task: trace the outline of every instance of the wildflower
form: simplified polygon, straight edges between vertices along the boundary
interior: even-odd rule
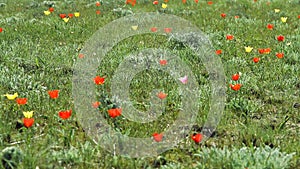
[[[193,134],[192,137],[191,137],[194,142],[198,144],[199,143],[202,141],[203,137],[203,135],[199,133],[195,134]]]
[[[96,3],[97,8],[98,7],[102,5],[101,4],[98,0]],[[127,1],[126,0],[126,2],[127,2]]]
[[[275,13],[279,13],[280,11],[280,9],[274,9]]]
[[[68,110],[64,111],[61,111],[58,113],[59,117],[63,119],[63,120],[67,119],[71,116],[72,112],[72,110]]]
[[[287,17],[281,17],[281,21],[284,23],[288,22],[287,21]]]
[[[300,15],[298,15],[298,19],[300,19]]]
[[[51,14],[52,13],[48,10],[46,11],[44,11],[44,13],[46,16]]]
[[[217,50],[214,52],[218,55],[222,54],[222,50],[220,49],[218,50]]]
[[[231,89],[235,91],[241,90],[240,89],[242,85],[240,84],[236,84],[234,85],[230,84]]]
[[[240,77],[240,75],[239,74],[235,74],[233,75],[232,76],[232,80],[237,81]]]
[[[224,18],[226,17],[226,14],[225,13],[221,13],[221,17]]]
[[[7,94],[3,95],[6,96],[8,100],[13,100],[18,97],[18,93],[13,93],[15,94]]]
[[[159,2],[157,1],[153,1],[153,5],[158,5]]]
[[[265,53],[265,49],[258,49],[258,50],[260,54],[264,54]]]
[[[98,108],[99,107],[101,103],[98,101],[95,102],[91,105],[95,108]]]
[[[54,12],[54,8],[52,7],[51,7],[48,9],[51,13]]]
[[[182,0],[182,3],[185,4],[186,2],[186,0]]]
[[[97,85],[101,85],[104,84],[105,80],[105,77],[96,76],[94,79],[94,83]]]
[[[166,33],[170,33],[172,30],[172,28],[164,28],[164,32]]]
[[[267,29],[272,30],[273,30],[273,26],[274,27],[272,24],[268,24],[267,27]]]
[[[167,64],[167,60],[163,59],[159,61],[160,65],[164,66],[165,65]]]
[[[96,10],[96,14],[99,15],[101,14],[101,11],[100,10]]]
[[[184,84],[187,84],[188,80],[188,78],[185,74],[185,76],[178,79]]]
[[[48,93],[51,99],[57,99],[59,95],[59,90],[49,90]]]
[[[34,123],[34,118],[23,118],[23,125],[28,128],[32,126]]]
[[[261,58],[255,57],[254,56],[253,61],[254,63],[258,63],[260,59]]]
[[[157,96],[162,100],[166,98],[167,96],[168,95],[162,92],[159,92]]]
[[[152,135],[154,140],[157,142],[158,142],[162,141],[163,137],[163,134],[162,133],[158,134],[160,133],[153,133]]]
[[[277,40],[280,41],[284,41],[284,36],[280,35],[278,37],[277,35]]]
[[[0,27],[0,34],[3,30],[4,29]]]
[[[163,9],[167,8],[167,4],[163,3],[162,2],[162,7]]]
[[[74,15],[75,17],[79,17],[80,16],[80,12],[75,12]]]
[[[281,59],[282,58],[284,57],[284,53],[276,53],[277,58]]]
[[[25,105],[27,102],[27,98],[17,98],[16,101],[18,105]]]
[[[238,19],[240,17],[237,15],[233,17],[236,19]]]
[[[232,35],[226,35],[226,40],[233,40],[234,36]]]
[[[247,46],[246,48],[245,46],[245,50],[248,54],[249,53],[253,50],[253,47]]]
[[[113,109],[109,109],[108,112],[109,116],[113,118],[117,117],[121,115],[122,109],[120,108],[115,108]]]
[[[197,2],[198,4],[199,0],[194,0],[196,4]]]
[[[153,27],[149,30],[151,30],[151,32],[157,32],[157,28],[155,27]]]
[[[28,112],[23,112],[24,117],[27,118],[32,118],[33,114],[33,111],[26,111]]]

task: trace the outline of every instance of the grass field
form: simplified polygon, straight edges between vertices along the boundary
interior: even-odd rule
[[[184,168],[265,169],[300,168],[300,22],[300,2],[296,0],[283,1],[279,0],[217,0],[211,1],[201,0],[197,3],[193,0],[183,1],[179,0],[159,1],[156,6],[152,0],[137,0],[136,5],[125,4],[125,0],[101,1],[100,5],[91,0],[58,1],[24,0],[16,1],[0,0],[0,100],[0,146],[1,168],[65,168]],[[200,133],[207,119],[211,103],[211,91],[210,76],[201,60],[185,45],[175,40],[171,40],[166,36],[151,33],[130,37],[120,42],[110,50],[95,74],[105,78],[104,84],[95,84],[96,88],[95,95],[100,105],[95,105],[99,116],[103,117],[114,130],[129,137],[152,138],[153,133],[162,133],[177,119],[181,107],[177,79],[173,79],[168,73],[151,69],[137,74],[130,84],[130,98],[135,108],[145,112],[150,105],[150,94],[153,89],[162,89],[168,96],[162,99],[166,105],[165,110],[157,120],[147,123],[141,123],[128,120],[122,115],[112,118],[108,111],[115,108],[120,108],[111,97],[110,88],[112,76],[124,58],[131,53],[150,48],[168,49],[178,55],[192,70],[197,82],[200,86],[201,98],[194,103],[199,103],[198,115],[191,130],[179,144],[157,156],[133,158],[112,153],[101,146],[101,142],[96,143],[87,133],[77,114],[72,93],[74,65],[86,57],[81,52],[87,46],[86,42],[97,30],[119,18],[141,12],[155,12],[175,15],[189,21],[200,29],[210,40],[214,49],[213,57],[219,57],[222,62],[226,79],[226,100],[222,118],[210,138],[198,144],[191,138],[193,134]],[[51,98],[48,91],[59,90],[59,96],[55,99]],[[14,98],[6,95],[18,93],[18,97]],[[21,98],[28,98],[23,106]],[[233,87],[234,84],[241,84],[241,88]],[[68,110],[73,110],[69,118]],[[246,52],[248,46],[253,49]],[[51,6],[55,11],[48,11]],[[168,136],[164,135],[162,143]],[[86,117],[91,118],[87,111]],[[132,25],[132,31],[137,28]],[[120,33],[116,27],[116,34]]]

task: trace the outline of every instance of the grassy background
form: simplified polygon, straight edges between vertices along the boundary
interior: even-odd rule
[[[300,168],[300,143],[299,134],[300,122],[299,109],[292,106],[300,101],[299,95],[300,81],[300,61],[299,57],[300,35],[300,19],[298,19],[300,5],[298,1],[273,1],[267,6],[267,1],[259,0],[255,3],[251,1],[215,0],[213,5],[208,6],[205,1],[200,1],[198,5],[191,1],[184,4],[179,1],[170,1],[164,12],[170,14],[174,14],[190,21],[208,35],[215,49],[222,49],[221,57],[229,86],[231,75],[238,72],[242,73],[240,81],[243,85],[240,91],[236,92],[228,89],[225,112],[214,136],[202,145],[195,145],[188,137],[177,147],[164,153],[158,157],[134,159],[123,157],[114,156],[93,143],[86,135],[76,120],[76,111],[68,121],[61,121],[57,115],[58,111],[73,108],[71,89],[72,85],[72,68],[84,43],[102,26],[129,13],[162,11],[161,7],[155,7],[149,0],[139,1],[135,7],[125,6],[123,1],[103,2],[101,7],[95,7],[95,1],[54,1],[55,12],[48,16],[43,15],[43,11],[47,10],[51,1],[37,1],[21,0],[17,2],[0,0],[0,27],[4,28],[0,36],[0,94],[18,92],[21,97],[29,98],[28,104],[20,108],[14,103],[1,96],[0,109],[0,150],[13,145],[21,148],[25,156],[21,165],[22,168],[64,168],[151,168],[169,166],[173,168],[188,168],[197,167],[197,162],[205,162],[205,168],[226,168],[221,159],[206,161],[195,155],[203,149],[213,147],[223,148],[262,147],[266,145],[273,147],[279,147],[281,151],[289,153],[297,152],[290,163],[290,168]],[[148,47],[166,47],[172,50],[180,43],[166,43],[165,37],[154,37],[150,35],[144,35],[130,38],[123,41],[109,53],[108,64],[103,71],[109,75],[114,71],[113,67],[118,65],[120,57],[124,56],[132,51]],[[171,101],[175,106],[170,106],[169,113],[147,127],[127,121],[121,124],[122,132],[134,136],[150,136],[155,131],[160,131],[177,116],[175,112],[177,103]],[[141,104],[148,96],[140,95],[157,85],[151,84],[151,79],[139,78],[145,75],[136,76],[137,82],[132,84],[132,98],[141,109],[146,106]],[[193,61],[188,49],[182,46],[179,53],[194,66],[198,81],[203,83],[203,93],[209,86],[204,68],[194,64],[201,64]],[[16,127],[21,121],[23,111],[34,110],[35,125],[29,129]],[[209,93],[207,90],[201,101],[201,110],[197,126],[201,126],[205,120],[205,114],[209,111]],[[72,13],[78,11],[82,14],[79,18],[71,18],[67,24],[59,18],[58,13]],[[60,97],[56,100],[50,100],[46,92],[52,89],[60,89]],[[256,49],[268,47],[272,49],[271,53],[267,55],[260,55]],[[279,45],[276,38],[280,33],[287,39]],[[226,41],[225,37],[228,33],[235,36],[234,41]],[[245,53],[244,46],[249,46],[255,47],[251,53]],[[255,65],[252,60],[255,55],[261,57],[261,61]],[[281,51],[285,54],[284,59],[278,59],[275,54]],[[280,16],[288,16],[288,23],[281,23]],[[266,28],[268,23],[274,24],[275,28],[271,31]],[[226,19],[221,18],[220,13],[227,13]],[[176,90],[170,84],[165,90]],[[94,14],[97,9],[101,10],[101,15]],[[157,72],[147,72],[153,76],[157,76]],[[279,13],[274,12],[275,7],[281,9]],[[235,14],[241,17],[235,20]],[[150,84],[146,86],[141,84]]]

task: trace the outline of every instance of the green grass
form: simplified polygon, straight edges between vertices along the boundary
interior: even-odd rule
[[[268,6],[266,0],[251,1],[217,0],[210,6],[203,0],[197,5],[191,0],[184,4],[171,0],[165,10],[155,6],[148,0],[139,1],[135,7],[124,5],[124,1],[105,2],[99,7],[95,7],[95,1],[54,1],[55,12],[48,16],[43,15],[43,11],[48,9],[50,1],[37,1],[23,0],[16,2],[0,0],[0,27],[4,28],[0,35],[0,94],[19,92],[19,97],[29,98],[26,105],[18,107],[15,102],[1,96],[0,107],[0,150],[13,146],[20,148],[24,157],[20,168],[86,168],[242,168],[260,166],[260,162],[263,168],[278,168],[275,164],[281,159],[288,169],[299,168],[300,164],[300,109],[292,106],[300,101],[300,61],[299,57],[300,35],[300,19],[298,19],[300,5],[297,0],[287,1],[273,0]],[[134,158],[115,156],[98,145],[88,136],[77,119],[72,96],[72,87],[73,65],[80,60],[78,55],[88,39],[101,27],[129,13],[152,12],[158,11],[172,14],[186,19],[201,29],[209,38],[215,49],[222,49],[223,53],[218,56],[222,61],[226,77],[226,86],[232,83],[231,76],[238,72],[242,73],[239,82],[244,86],[238,91],[233,91],[228,86],[224,113],[214,135],[202,144],[197,145],[187,136],[180,144],[156,157],[148,157]],[[130,85],[130,97],[137,109],[146,110],[149,105],[151,89],[162,88],[169,94],[166,101],[167,109],[155,122],[142,124],[120,117],[111,120],[106,111],[110,105],[106,105],[102,102],[99,112],[114,127],[123,134],[134,137],[151,137],[153,132],[162,132],[177,118],[180,107],[180,100],[177,83],[167,73],[152,70],[142,72],[135,77]],[[193,71],[201,89],[200,108],[195,126],[201,127],[206,122],[206,116],[209,111],[210,93],[209,76],[204,66],[186,46],[176,41],[169,41],[166,37],[148,34],[125,39],[111,50],[98,70],[98,74],[107,76],[105,85],[99,87],[95,93],[109,95],[110,80],[119,64],[129,53],[136,52],[146,48],[161,48],[168,49],[179,55]],[[28,129],[22,126],[23,111],[34,111],[35,124]],[[82,14],[79,18],[71,18],[68,23],[63,22],[57,14],[62,13],[72,13],[78,11]],[[58,116],[59,111],[73,109],[72,117],[62,121]],[[58,100],[51,100],[46,91],[59,88],[60,94]],[[260,55],[256,49],[268,47],[272,49],[270,54]],[[255,147],[263,148],[266,146],[272,147],[264,152],[255,152]],[[279,35],[285,35],[285,42],[279,43],[275,38]],[[244,46],[251,46],[255,49],[250,53],[245,53]],[[256,56],[261,57],[260,63],[254,64],[251,59]],[[234,41],[226,41],[226,34],[234,35]],[[276,52],[284,52],[284,58],[280,59],[276,57]],[[288,16],[287,23],[282,23],[279,18],[283,16]],[[269,30],[265,27],[270,23],[275,25],[274,30]],[[220,16],[221,12],[227,14],[225,20]],[[101,9],[101,15],[94,14],[97,9]],[[239,153],[248,157],[239,159]],[[249,148],[249,152],[243,153],[245,147]],[[275,8],[281,9],[279,13],[274,12]],[[266,155],[270,150],[272,159]],[[290,154],[294,153],[291,159],[285,153]],[[235,14],[241,17],[235,20]],[[228,156],[221,154],[228,151]],[[258,164],[252,164],[255,160]]]

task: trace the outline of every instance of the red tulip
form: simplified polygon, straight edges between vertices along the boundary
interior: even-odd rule
[[[199,143],[202,141],[203,137],[203,135],[199,133],[195,134],[193,134],[192,137],[191,137],[194,142],[198,144]]]
[[[51,90],[49,91],[48,92],[48,93],[51,99],[57,99],[59,95],[59,90]]]
[[[70,18],[74,17],[74,14],[73,13],[69,13],[68,16]]]
[[[234,38],[234,36],[232,35],[227,35],[226,38],[226,40],[233,40]]]
[[[83,57],[84,59],[84,54],[81,53],[77,56],[82,59]]]
[[[71,116],[72,112],[72,110],[68,110],[64,111],[60,111],[58,114],[60,118],[64,119],[64,120],[69,118]]]
[[[187,0],[182,0],[182,4],[183,2],[185,5],[186,1]]]
[[[159,97],[157,98],[160,98],[162,100],[166,98],[167,96],[168,95],[162,92],[159,92],[157,96]]]
[[[267,48],[263,50],[265,51],[264,52],[265,54],[269,54],[271,52],[271,48]]]
[[[277,37],[278,42],[279,41],[284,41],[284,36],[280,35]]]
[[[269,30],[273,30],[273,25],[272,24],[268,24],[267,27]]]
[[[239,74],[235,74],[233,75],[232,76],[232,80],[236,81],[239,80],[240,76]]]
[[[101,11],[100,10],[96,10],[96,14],[99,15],[101,14]]]
[[[196,4],[197,2],[198,4],[199,0],[194,0]]]
[[[212,1],[208,1],[207,3],[208,5],[212,5],[214,3]]]
[[[157,142],[158,142],[162,141],[163,137],[163,134],[162,133],[158,134],[160,133],[155,133],[152,135],[154,140]]]
[[[115,108],[113,109],[109,109],[108,112],[109,116],[113,118],[120,116],[122,112],[122,109],[120,108]]]
[[[136,0],[126,0],[126,4],[132,4],[130,5],[135,6],[136,2]]]
[[[105,80],[105,78],[104,77],[96,76],[94,79],[94,83],[98,85],[100,85],[104,84]]]
[[[0,27],[0,34],[3,30],[4,29]]]
[[[101,103],[98,101],[95,102],[91,105],[95,108],[98,108],[99,107]]]
[[[157,32],[157,28],[156,27],[152,27],[151,30],[153,32]]]
[[[260,60],[260,58],[256,57],[254,57],[253,60],[254,63],[258,63]]]
[[[163,59],[161,60],[160,61],[160,65],[164,66],[165,65],[167,64],[167,60]]]
[[[166,33],[170,33],[172,30],[172,28],[164,28],[164,32]]]
[[[157,1],[153,1],[154,6],[155,5],[158,5],[159,2]]]
[[[225,12],[224,14],[223,12],[221,15],[222,18],[225,18],[226,16]]]
[[[34,123],[34,118],[23,118],[23,125],[28,128],[32,126]]]
[[[54,12],[54,8],[52,7],[50,7],[49,10],[51,13]]]
[[[18,105],[25,105],[27,102],[27,98],[16,98],[16,101]]]
[[[222,50],[220,48],[218,51],[217,49],[215,53],[218,55],[222,54]]]
[[[101,4],[98,0],[96,3],[97,8],[98,7],[102,5]]]
[[[240,84],[236,84],[234,85],[230,84],[231,89],[235,91],[241,90],[240,89],[242,85]]]
[[[276,53],[277,58],[281,59],[282,58],[284,57],[284,53]]]
[[[60,18],[62,19],[66,17],[68,15],[64,14],[59,14]]]

